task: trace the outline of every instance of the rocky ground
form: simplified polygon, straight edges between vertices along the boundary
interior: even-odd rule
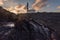
[[[36,12],[38,13],[28,13],[24,15],[28,15],[26,16],[35,20],[40,24],[47,25],[45,26],[50,27],[55,30],[56,30],[59,35],[60,33],[60,13],[51,13],[53,12],[48,13],[44,12],[42,13]],[[0,8],[0,22],[3,21],[13,21],[11,22],[15,21],[17,16],[16,15],[5,10],[1,7]]]

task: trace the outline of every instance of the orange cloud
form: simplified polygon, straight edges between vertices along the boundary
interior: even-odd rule
[[[34,10],[39,11],[42,7],[46,6],[47,0],[35,0],[35,1],[32,6]]]
[[[59,9],[60,9],[60,6],[56,7]]]
[[[8,8],[4,8],[7,10],[16,14],[25,13],[27,13],[27,9],[25,5],[18,5],[14,7],[12,6]]]
[[[8,0],[0,0],[0,6],[4,5],[4,2]]]
[[[4,4],[3,1],[4,0],[0,0],[0,6]]]

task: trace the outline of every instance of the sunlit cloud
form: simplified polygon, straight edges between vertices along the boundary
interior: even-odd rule
[[[60,9],[60,6],[57,6],[58,9]]]
[[[41,9],[43,7],[47,5],[46,2],[47,4],[47,0],[35,0],[35,1],[32,6],[34,10],[35,9],[37,11]]]
[[[27,6],[23,4],[18,4],[18,2],[14,2],[14,0],[0,0],[0,6],[1,6],[5,9],[16,14],[23,13],[27,13]],[[44,7],[47,6],[47,0],[35,0],[35,2],[31,5],[34,10],[37,11],[42,10],[40,9]],[[24,0],[22,0],[22,1],[23,1]],[[48,4],[48,6],[49,6],[49,5]]]
[[[4,2],[8,0],[0,0],[0,6],[4,5]]]
[[[17,5],[14,7],[12,6],[8,8],[4,8],[7,10],[16,14],[25,13],[27,13],[27,9],[25,5]]]

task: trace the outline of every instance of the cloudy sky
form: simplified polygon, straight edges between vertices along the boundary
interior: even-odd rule
[[[39,10],[40,12],[60,12],[60,0],[42,0],[40,3],[37,3],[37,4],[39,4],[41,7],[40,7],[40,10]],[[4,2],[4,5],[2,7],[9,7],[10,6],[20,5],[20,4],[23,4],[26,5],[27,4],[27,2],[29,3],[29,8],[32,8],[32,6],[33,4],[36,3],[36,0],[8,0],[8,1]],[[44,5],[41,6],[41,3],[43,3]],[[46,4],[45,4],[46,1]],[[36,5],[35,5],[36,6]],[[38,6],[38,5],[37,6]],[[36,7],[35,7],[36,8]]]

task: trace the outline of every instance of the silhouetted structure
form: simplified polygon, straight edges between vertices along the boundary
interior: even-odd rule
[[[27,13],[29,9],[29,3],[27,1]]]
[[[33,9],[29,9],[29,3],[27,1],[27,13],[35,13],[35,10]]]

